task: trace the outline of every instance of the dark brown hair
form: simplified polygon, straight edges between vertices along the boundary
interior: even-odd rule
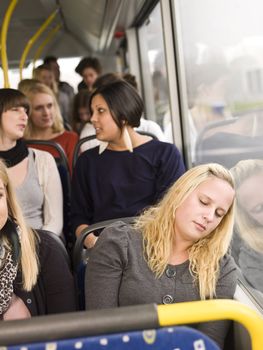
[[[75,69],[75,70],[78,74],[82,75],[83,70],[86,68],[90,68],[94,69],[97,73],[99,75],[101,74],[102,70],[102,68],[100,62],[97,58],[93,57],[84,57],[79,63]]]
[[[0,116],[6,111],[14,107],[23,107],[26,109],[27,115],[29,112],[30,104],[27,98],[23,93],[18,90],[9,88],[2,88],[4,89],[0,89]]]
[[[140,119],[142,115],[144,109],[144,105],[142,100],[138,93],[130,84],[123,80],[119,79],[111,83],[101,85],[96,89],[92,93],[90,97],[89,109],[92,116],[91,103],[93,98],[97,95],[101,95],[106,102],[110,110],[112,116],[117,126],[122,129],[125,124],[127,124],[133,127],[138,127],[140,124]]]

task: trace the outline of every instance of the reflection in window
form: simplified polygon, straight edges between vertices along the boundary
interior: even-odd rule
[[[237,201],[235,217],[235,229],[232,247],[232,254],[248,282],[256,289],[263,292],[263,241],[262,237],[263,225],[263,187],[258,185],[263,183],[263,160],[254,159],[252,160],[244,160],[239,162],[231,170],[235,181],[236,187]]]
[[[158,4],[144,25],[139,30],[140,55],[141,55],[143,79],[144,97],[147,108],[147,118],[153,120],[158,123],[166,135],[166,140],[172,142],[173,142],[170,115],[170,110],[168,96],[168,90],[166,66],[165,62],[164,47],[162,32],[160,29],[162,28],[160,5]]]
[[[180,16],[180,28],[183,57],[185,70],[182,74],[186,80],[188,109],[185,113],[191,131],[187,146],[191,147],[193,163],[218,162],[232,170],[237,187],[237,206],[235,220],[235,232],[232,250],[233,254],[245,277],[253,287],[263,292],[263,141],[263,29],[261,20],[263,8],[262,0],[241,1],[237,9],[237,1],[220,0],[201,0],[197,1],[187,0],[173,1]]]

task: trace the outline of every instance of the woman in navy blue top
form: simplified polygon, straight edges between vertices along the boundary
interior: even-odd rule
[[[138,215],[144,208],[157,202],[171,184],[184,173],[185,169],[181,156],[175,145],[154,140],[150,137],[138,133],[132,128],[140,126],[140,118],[143,112],[143,103],[139,95],[134,88],[124,81],[118,79],[114,82],[100,86],[91,94],[90,103],[91,121],[95,129],[97,138],[100,142],[100,146],[86,151],[79,157],[74,171],[72,183],[72,223],[73,229],[77,236],[89,225],[104,220],[128,216]],[[91,233],[86,239],[85,245],[90,248],[95,244],[97,237]]]

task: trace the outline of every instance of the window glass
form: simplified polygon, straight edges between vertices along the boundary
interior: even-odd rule
[[[180,17],[182,38],[181,39],[185,71],[183,72],[186,80],[188,103],[188,108],[186,112],[190,134],[189,144],[191,151],[193,163],[219,162],[232,170],[236,182],[237,204],[235,219],[235,230],[232,252],[246,279],[251,286],[263,293],[263,192],[262,188],[263,176],[263,34],[262,18],[263,4],[260,0],[243,1],[233,0],[201,0],[197,1],[189,0],[174,1],[175,8]]]
[[[165,60],[163,35],[161,30],[162,26],[160,5],[158,4],[142,27],[139,30],[139,40],[142,69],[143,86],[145,105],[146,103],[146,118],[155,121],[160,127],[164,133],[167,141],[173,142],[170,114],[166,65]]]
[[[60,68],[60,80],[68,82],[74,89],[76,92],[77,90],[77,86],[80,81],[81,81],[81,77],[75,72],[75,68],[79,62],[81,58],[80,57],[76,57],[74,58],[64,58],[58,59],[58,61]],[[20,76],[19,69],[17,68],[15,69],[9,69],[9,79],[10,87],[16,89],[20,80]],[[28,66],[23,69],[23,79],[28,79],[32,78],[33,65],[31,62]],[[39,60],[35,62],[35,68],[44,62],[41,60]],[[3,74],[1,70],[0,72],[2,74]]]

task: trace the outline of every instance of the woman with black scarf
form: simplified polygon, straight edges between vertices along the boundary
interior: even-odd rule
[[[8,173],[16,192],[20,206],[22,207],[23,213],[28,225],[35,229],[44,229],[55,233],[61,236],[63,224],[63,205],[62,188],[59,175],[55,161],[49,153],[37,150],[28,149],[23,139],[24,133],[28,120],[29,103],[24,94],[17,90],[13,89],[0,89],[0,158],[4,160],[8,168]]]

